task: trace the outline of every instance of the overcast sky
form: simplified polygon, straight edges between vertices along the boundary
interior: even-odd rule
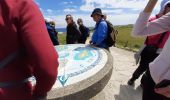
[[[148,0],[35,0],[36,3],[39,7],[45,19],[52,20],[56,22],[56,27],[61,28],[62,28],[66,27],[65,16],[67,14],[72,14],[74,18],[75,22],[78,18],[82,18],[86,26],[94,26],[95,23],[94,22],[90,16],[94,8],[101,8],[104,14],[105,12],[108,16],[108,20],[109,20],[115,25],[120,25],[133,24],[135,21],[140,12],[141,11],[142,11],[146,4],[147,4]],[[159,12],[160,6],[160,0],[159,1],[155,9],[154,10],[153,15]]]

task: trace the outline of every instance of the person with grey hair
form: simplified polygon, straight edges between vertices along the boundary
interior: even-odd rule
[[[76,23],[73,21],[73,19],[72,15],[68,14],[68,16],[67,14],[65,19],[67,23],[67,27],[66,30],[67,28],[66,42],[68,44],[76,44],[77,43],[79,38],[81,34],[77,27]]]
[[[89,36],[90,31],[89,28],[87,28],[83,23],[83,21],[80,17],[77,21],[78,26],[79,24],[79,29],[81,33],[81,34],[78,40],[78,43],[83,43],[84,45],[86,41]]]

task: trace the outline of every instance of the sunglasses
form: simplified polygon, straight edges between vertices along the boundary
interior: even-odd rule
[[[67,18],[64,20],[69,20],[71,18]]]

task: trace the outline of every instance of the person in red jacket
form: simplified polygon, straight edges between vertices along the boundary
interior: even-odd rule
[[[136,79],[138,79],[149,67],[149,63],[153,61],[161,52],[165,44],[169,37],[170,33],[170,32],[166,32],[164,33],[162,35],[162,33],[150,36],[147,36],[144,44],[143,51],[142,49],[140,53],[139,53],[141,57],[140,63],[138,67],[134,72],[131,78],[129,79],[128,84],[129,85],[133,85]],[[170,2],[170,0],[167,0],[167,2],[163,3],[165,5],[160,8],[162,8],[159,14],[149,20],[150,22],[155,20],[161,17],[161,16],[166,14],[170,12],[169,7],[170,3],[167,3]],[[141,85],[142,87],[142,84]]]
[[[37,6],[33,0],[0,0],[0,100],[36,100],[45,99],[48,91],[51,89],[56,80],[57,75],[58,61],[58,55],[50,39],[46,28],[44,19]],[[34,76],[36,79],[36,84],[33,88],[29,81],[29,77]]]

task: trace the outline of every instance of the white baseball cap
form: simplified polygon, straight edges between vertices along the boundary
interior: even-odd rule
[[[170,0],[162,0],[160,7],[161,8],[159,13],[163,13],[165,9],[166,5],[170,3]]]

